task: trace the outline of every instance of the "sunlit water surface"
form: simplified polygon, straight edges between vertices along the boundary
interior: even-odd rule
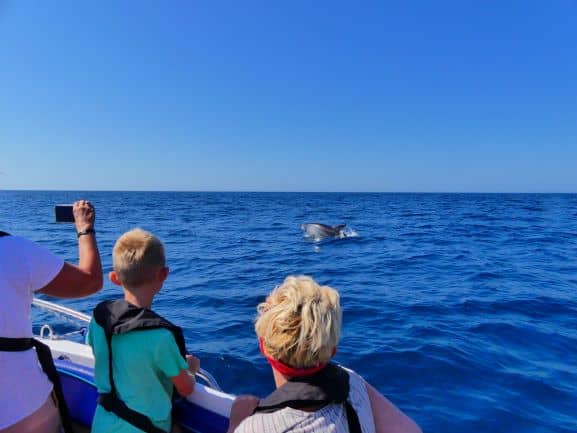
[[[360,373],[429,432],[577,432],[577,195],[568,195],[215,193],[0,192],[0,229],[35,240],[70,261],[77,260],[76,237],[71,226],[53,223],[53,204],[70,202],[79,198],[89,198],[97,208],[97,232],[105,272],[111,271],[111,249],[117,236],[136,225],[156,233],[165,243],[171,274],[154,304],[155,309],[184,328],[189,350],[201,358],[203,367],[212,372],[227,392],[266,394],[274,387],[269,367],[260,355],[252,327],[257,303],[288,274],[307,274],[340,290],[344,312],[344,331],[336,359]],[[317,221],[330,224],[345,223],[356,236],[317,243],[304,239],[300,224]],[[98,301],[119,297],[119,289],[108,282],[100,293],[87,299],[60,302],[88,314]],[[71,331],[71,324],[57,325],[59,332]],[[47,317],[36,317],[36,330]]]

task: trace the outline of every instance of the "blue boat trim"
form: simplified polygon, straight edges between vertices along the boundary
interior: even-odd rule
[[[96,409],[98,395],[94,379],[94,369],[77,364],[67,359],[56,359],[55,364],[61,378],[63,389],[73,420],[85,426],[90,426]],[[185,399],[181,398],[175,400],[173,413],[176,421],[186,430],[201,433],[225,433],[228,427],[228,418],[192,403]]]
[[[73,362],[67,359],[55,359],[55,365],[58,372],[74,377],[92,386],[96,386],[93,378],[94,376],[94,369],[90,367],[80,365]]]

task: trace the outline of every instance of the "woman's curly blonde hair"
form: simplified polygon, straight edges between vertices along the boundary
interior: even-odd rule
[[[340,305],[338,291],[328,286],[320,286],[309,276],[288,276],[283,283],[272,291],[264,302],[257,306],[258,315],[255,325],[256,334],[262,340],[264,348],[268,356],[296,368],[308,368],[330,360],[339,341],[342,321],[342,313]]]

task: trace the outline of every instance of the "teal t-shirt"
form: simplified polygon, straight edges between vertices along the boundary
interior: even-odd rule
[[[171,427],[171,417],[173,385],[170,378],[178,375],[181,370],[189,368],[186,361],[181,355],[171,332],[165,329],[131,331],[125,334],[114,335],[111,342],[113,353],[113,376],[119,397],[132,409],[148,416],[157,427],[169,431]],[[108,354],[108,349],[104,330],[92,319],[89,326],[87,343],[92,347],[95,359],[95,382],[99,393],[110,392]],[[99,406],[98,404],[92,426],[92,433],[142,433],[141,431]]]

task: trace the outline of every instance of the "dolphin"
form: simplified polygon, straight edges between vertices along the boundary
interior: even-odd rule
[[[331,237],[342,238],[346,237],[346,236],[343,230],[346,224],[342,224],[331,226],[319,223],[306,223],[301,225],[301,229],[305,232],[305,236],[316,239],[321,239]]]

